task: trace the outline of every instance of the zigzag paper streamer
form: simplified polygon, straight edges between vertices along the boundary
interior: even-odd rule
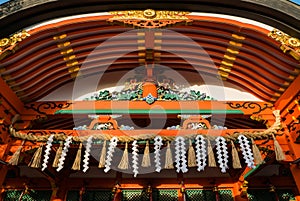
[[[221,168],[221,173],[226,173],[226,169],[228,169],[228,157],[229,159],[227,148],[227,144],[225,138],[221,137],[219,137],[215,140],[216,142],[217,156],[220,169]]]
[[[86,172],[89,168],[89,159],[91,147],[92,146],[91,143],[92,145],[93,136],[90,136],[87,140],[86,148],[85,151],[83,163],[84,163],[83,166],[83,172]]]
[[[118,138],[116,137],[112,137],[114,138],[111,138],[107,153],[105,167],[104,172],[106,172],[107,173],[110,169],[112,159],[114,151],[115,151],[115,147],[117,146]]]
[[[138,145],[136,139],[132,144],[132,160],[133,166],[132,164],[134,176],[135,178],[139,172],[138,169],[139,169],[138,164]]]
[[[255,168],[254,158],[253,155],[248,139],[243,135],[239,135],[238,138],[240,146],[242,151],[243,157],[248,167],[253,168]]]
[[[175,154],[176,170],[179,174],[180,170],[184,173],[186,173],[188,171],[187,166],[186,154],[185,139],[182,137],[180,136],[175,139]]]
[[[44,157],[42,167],[42,171],[44,171],[47,167],[48,162],[51,149],[54,136],[55,135],[50,135],[46,144],[46,148],[44,153]]]
[[[69,148],[72,141],[72,136],[68,136],[64,144],[64,148],[63,148],[61,156],[59,160],[58,167],[56,170],[58,173],[62,168],[63,170],[64,165],[64,161],[67,154]]]
[[[154,155],[155,169],[156,167],[155,171],[158,172],[162,171],[161,170],[160,154],[160,151],[162,144],[163,146],[162,139],[160,136],[156,136],[154,139]]]
[[[197,168],[198,166],[197,170],[200,171],[204,170],[207,164],[207,158],[206,160],[207,155],[206,146],[206,141],[202,135],[197,135],[195,145],[196,143],[195,149],[196,147],[196,152]]]

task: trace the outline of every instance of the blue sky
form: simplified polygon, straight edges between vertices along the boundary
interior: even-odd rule
[[[300,5],[300,0],[289,0],[296,3]]]

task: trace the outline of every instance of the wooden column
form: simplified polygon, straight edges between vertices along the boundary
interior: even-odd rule
[[[54,201],[64,201],[66,199],[68,188],[69,190],[69,176],[71,172],[71,169],[63,169],[62,171],[61,169],[61,174],[58,176],[56,177],[59,177],[57,181],[56,179],[56,184],[51,184],[52,188],[55,187],[54,191],[55,190],[57,190],[56,195],[51,195],[55,198],[50,198]]]
[[[5,190],[2,185],[3,185],[3,183],[5,180],[6,175],[8,170],[8,166],[0,165],[0,200],[2,200],[4,196]]]
[[[242,191],[243,185],[240,181],[238,181],[233,184],[232,194],[233,192],[234,201],[246,201],[248,200],[247,195],[244,195]]]
[[[293,176],[295,182],[298,190],[299,193],[300,191],[299,191],[300,189],[300,168],[298,163],[298,165],[296,164],[291,164],[290,167],[291,172]],[[300,201],[300,196],[299,194],[295,196],[297,201]]]
[[[2,188],[2,186],[5,180],[6,175],[8,170],[8,166],[5,161],[7,154],[6,154],[8,147],[9,149],[8,138],[8,131],[4,131],[6,132],[1,132],[1,134],[3,137],[2,139],[5,144],[0,144],[0,161],[1,159],[0,168],[0,188]]]

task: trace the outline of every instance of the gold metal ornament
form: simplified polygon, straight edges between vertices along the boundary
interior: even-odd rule
[[[132,26],[136,28],[160,28],[172,25],[192,22],[193,21],[186,16],[190,12],[178,11],[158,11],[151,9],[147,9],[143,11],[141,10],[117,11],[115,11],[109,12],[114,16],[109,19],[108,18],[108,22],[113,23],[115,22]]]
[[[30,36],[30,34],[24,30],[25,31],[19,32],[14,34],[8,38],[4,38],[0,39],[0,60],[4,58],[9,53],[5,54],[2,54],[8,50],[12,51],[15,47],[16,44],[29,36]]]
[[[3,48],[4,49],[8,47],[9,46],[15,45],[16,43],[21,41],[29,36],[30,36],[30,34],[24,30],[22,32],[16,33],[12,35],[12,36],[8,38],[4,38],[0,40],[0,48]]]
[[[300,40],[299,40],[295,38],[292,38],[288,39],[288,44],[291,46],[297,48],[295,47],[300,47]]]
[[[146,18],[154,18],[156,14],[155,10],[151,9],[148,9],[143,12],[143,13]]]
[[[297,60],[300,60],[300,39],[293,37],[292,37],[285,33],[279,30],[275,29],[268,34],[268,36],[281,43],[281,45],[280,47],[284,53],[288,53],[292,56]]]

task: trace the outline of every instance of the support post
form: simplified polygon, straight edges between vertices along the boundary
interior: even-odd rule
[[[244,188],[242,183],[239,181],[238,181],[234,183],[233,188],[233,193],[234,201],[248,201],[247,194],[247,193]]]
[[[295,196],[297,201],[300,201],[300,168],[298,163],[298,165],[296,164],[292,164],[291,163],[290,168],[292,174],[297,187],[298,193],[299,194]]]
[[[186,190],[183,180],[182,180],[180,185],[180,189],[178,191],[178,201],[185,201],[186,200],[185,196]],[[182,174],[180,174],[181,176],[182,178]]]
[[[0,145],[0,161],[1,159],[0,164],[0,186],[2,189],[2,186],[5,180],[8,169],[8,164],[5,162],[6,154],[5,155],[8,145],[6,144],[2,145]]]

